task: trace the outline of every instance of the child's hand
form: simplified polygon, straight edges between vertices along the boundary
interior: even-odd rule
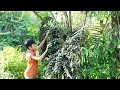
[[[49,43],[48,45],[47,43],[47,48],[51,47],[53,45]]]
[[[47,38],[50,32],[50,30],[48,30],[47,34],[46,32],[46,36]]]

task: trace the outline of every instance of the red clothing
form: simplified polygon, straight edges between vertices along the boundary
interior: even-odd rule
[[[32,54],[34,56],[36,56],[36,51],[34,52],[29,51],[26,53],[27,65],[28,65],[24,73],[25,78],[37,77],[36,76],[37,71],[37,67],[38,61],[31,59]]]

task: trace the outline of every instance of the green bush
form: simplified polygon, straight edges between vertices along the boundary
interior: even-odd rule
[[[97,42],[95,44],[91,42],[92,45],[85,47],[83,47],[83,49],[82,53],[80,57],[80,61],[83,61],[83,63],[81,63],[81,66],[82,68],[80,72],[82,74],[81,76],[82,78],[93,79],[109,79],[118,78],[117,75],[117,71],[116,62],[117,64],[116,53],[115,48],[118,43],[116,38],[115,40],[114,36],[113,38],[110,38],[109,34],[107,32],[103,32],[105,33],[101,34],[101,37],[97,39]],[[91,43],[89,42],[84,42],[87,43]],[[85,39],[90,39],[88,38],[87,38]]]
[[[24,56],[26,54],[23,52],[21,52],[21,49],[15,48],[8,46],[6,48],[5,46],[2,52],[1,51],[2,57],[4,60],[4,64],[3,62],[4,68],[4,72],[8,72],[12,75],[14,75],[12,76],[16,79],[19,79],[24,78],[23,75],[23,73],[25,69],[27,64]]]
[[[34,36],[37,36],[38,30],[37,32],[38,28],[37,25],[38,25],[34,15],[32,12],[16,11],[3,11],[5,12],[0,12],[1,15],[0,22],[1,20],[0,24],[1,22],[0,27],[0,37],[1,41],[0,45],[0,49],[3,49],[4,46],[10,46],[15,47],[19,45],[19,46],[23,45],[23,43],[26,39],[30,37],[34,38]]]

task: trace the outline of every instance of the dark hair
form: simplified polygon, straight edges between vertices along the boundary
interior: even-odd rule
[[[35,44],[35,41],[32,39],[28,39],[24,42],[24,46],[28,49],[30,48],[27,47],[29,47],[33,44]]]

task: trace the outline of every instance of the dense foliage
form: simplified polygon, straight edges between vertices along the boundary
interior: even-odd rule
[[[52,45],[44,59],[38,63],[38,67],[37,78],[48,79],[109,79],[120,78],[120,64],[119,60],[120,56],[120,50],[119,46],[120,42],[119,37],[120,39],[119,23],[120,19],[119,12],[111,11],[81,11],[83,12],[78,11],[76,12],[72,11],[72,15],[67,15],[69,12],[56,11],[55,13],[48,11],[35,11],[31,12],[31,11],[26,12],[22,11],[1,11],[0,14],[1,18],[0,19],[0,38],[1,42],[0,45],[0,78],[5,79],[24,79],[23,74],[25,70],[27,65],[27,61],[25,59],[25,54],[26,48],[24,48],[23,43],[27,38],[33,38],[36,42],[38,46],[42,40],[48,30],[50,30],[50,34],[41,50],[37,52],[37,56],[41,55],[44,51],[48,43],[51,43]],[[72,21],[72,34],[68,26],[70,26],[69,19],[73,20]]]

